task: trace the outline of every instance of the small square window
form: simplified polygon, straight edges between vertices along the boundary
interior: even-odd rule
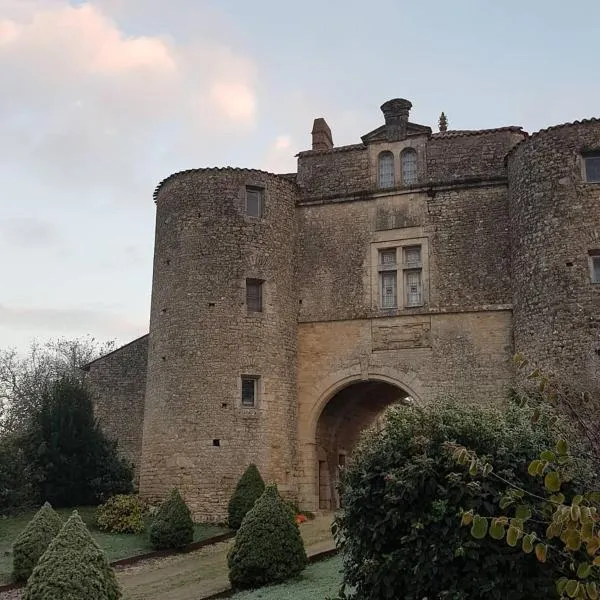
[[[596,284],[600,284],[600,250],[592,250],[588,253],[590,254],[589,259],[590,263],[591,279],[592,283]]]
[[[263,188],[248,186],[246,188],[246,215],[259,218],[263,216],[264,192]]]
[[[595,152],[584,155],[585,181],[590,182],[600,182],[600,152]]]
[[[241,403],[242,407],[249,408],[253,408],[257,406],[258,392],[258,384],[259,378],[256,376],[242,376],[242,382]]]
[[[247,310],[251,312],[262,312],[263,308],[262,288],[263,284],[263,280],[253,279],[246,279],[246,300]]]

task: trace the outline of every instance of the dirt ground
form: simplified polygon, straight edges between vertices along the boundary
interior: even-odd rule
[[[195,600],[228,588],[227,563],[226,555],[234,541],[228,541],[204,548],[192,553],[145,562],[118,571],[117,576],[123,588],[125,600]],[[332,519],[328,514],[302,524],[300,528],[308,555],[331,549],[334,545],[330,530]]]
[[[123,600],[196,600],[228,588],[229,584],[227,572],[227,553],[234,541],[228,541],[209,546],[192,553],[146,561],[130,567],[118,568],[117,577],[123,588]],[[332,515],[325,515],[302,524],[300,528],[307,552],[310,555],[333,548],[334,544],[330,531]],[[0,600],[20,600],[21,596],[20,589],[10,592],[0,593]]]

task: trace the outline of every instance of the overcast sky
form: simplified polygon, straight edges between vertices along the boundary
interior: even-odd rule
[[[295,152],[309,147],[312,119],[326,117],[336,145],[358,142],[361,135],[383,123],[379,107],[387,99],[404,96],[413,102],[411,121],[436,127],[440,111],[445,110],[452,129],[472,129],[521,124],[529,132],[551,125],[600,114],[600,84],[598,54],[600,3],[596,0],[451,0],[302,0],[98,0],[86,2],[63,0],[0,0],[0,252],[2,271],[0,290],[0,347],[25,348],[32,338],[91,335],[124,343],[148,331],[155,209],[151,195],[157,183],[171,172],[202,166],[247,166],[279,172],[295,171]]]

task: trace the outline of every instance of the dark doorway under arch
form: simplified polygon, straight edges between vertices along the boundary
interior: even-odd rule
[[[316,442],[318,466],[317,470],[318,484],[319,510],[330,510],[339,508],[340,504],[337,488],[340,468],[344,467],[351,458],[351,454],[363,431],[370,426],[377,425],[378,420],[389,406],[406,400],[409,396],[404,390],[387,382],[370,380],[354,383],[337,392],[329,401],[323,410],[317,423]]]

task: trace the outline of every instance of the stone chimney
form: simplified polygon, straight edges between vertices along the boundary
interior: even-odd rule
[[[412,106],[411,102],[405,99],[397,98],[386,102],[380,107],[384,115],[387,135],[389,141],[398,141],[406,138],[409,113]]]
[[[312,150],[328,150],[333,148],[332,134],[330,128],[324,118],[316,118],[314,121],[312,131]]]

